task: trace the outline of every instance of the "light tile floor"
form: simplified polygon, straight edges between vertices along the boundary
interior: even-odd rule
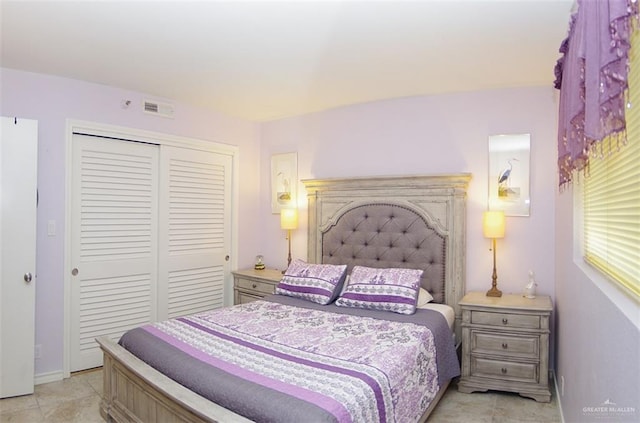
[[[102,371],[99,369],[75,374],[70,378],[62,381],[37,385],[33,395],[4,399],[0,400],[0,422],[39,423],[43,422],[52,423],[100,423],[104,422],[99,413],[99,407],[102,391]]]
[[[100,369],[78,373],[65,380],[36,386],[33,395],[0,400],[0,422],[41,423],[90,423],[103,421],[99,413],[99,405],[102,392],[102,373]],[[495,392],[466,394],[458,392],[456,387],[453,383],[430,417],[428,423],[560,423],[561,419],[555,394],[550,403],[541,403],[509,393]]]
[[[515,393],[489,391],[485,393],[479,392],[468,394],[458,392],[456,384],[452,383],[440,402],[434,410],[428,420],[429,423],[532,423],[562,423],[556,395],[552,390],[552,401],[548,403],[539,403],[532,399],[522,397]]]

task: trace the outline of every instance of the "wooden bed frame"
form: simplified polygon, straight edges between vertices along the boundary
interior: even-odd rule
[[[323,235],[345,212],[367,204],[390,204],[408,208],[415,211],[439,234],[445,238],[444,302],[454,308],[456,316],[455,326],[456,340],[460,339],[461,312],[458,303],[464,294],[465,286],[466,191],[471,174],[448,175],[305,180],[308,198],[308,262],[322,263],[322,245]],[[104,353],[103,373],[104,389],[100,412],[104,420],[122,422],[249,422],[245,418],[198,395],[147,365],[107,336],[96,339]],[[425,421],[449,386],[444,384],[420,420]]]

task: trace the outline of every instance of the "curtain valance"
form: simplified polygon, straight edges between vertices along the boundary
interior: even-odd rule
[[[555,70],[555,87],[560,90],[560,100],[558,138],[559,187],[571,182],[576,171],[584,171],[588,165],[589,155],[598,152],[598,143],[611,135],[617,143],[626,143],[625,112],[630,39],[633,28],[631,17],[638,17],[638,6],[635,0],[577,0],[577,10],[572,14],[567,38],[562,42],[560,49],[562,56],[557,62]]]

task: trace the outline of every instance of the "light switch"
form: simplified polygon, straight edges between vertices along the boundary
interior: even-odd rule
[[[56,224],[55,220],[49,220],[48,223],[48,236],[55,236],[56,234]]]

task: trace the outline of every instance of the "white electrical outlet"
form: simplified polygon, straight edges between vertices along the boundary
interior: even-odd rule
[[[35,345],[34,353],[35,359],[39,359],[41,358],[42,350],[42,345],[40,344],[36,344],[38,345]]]

